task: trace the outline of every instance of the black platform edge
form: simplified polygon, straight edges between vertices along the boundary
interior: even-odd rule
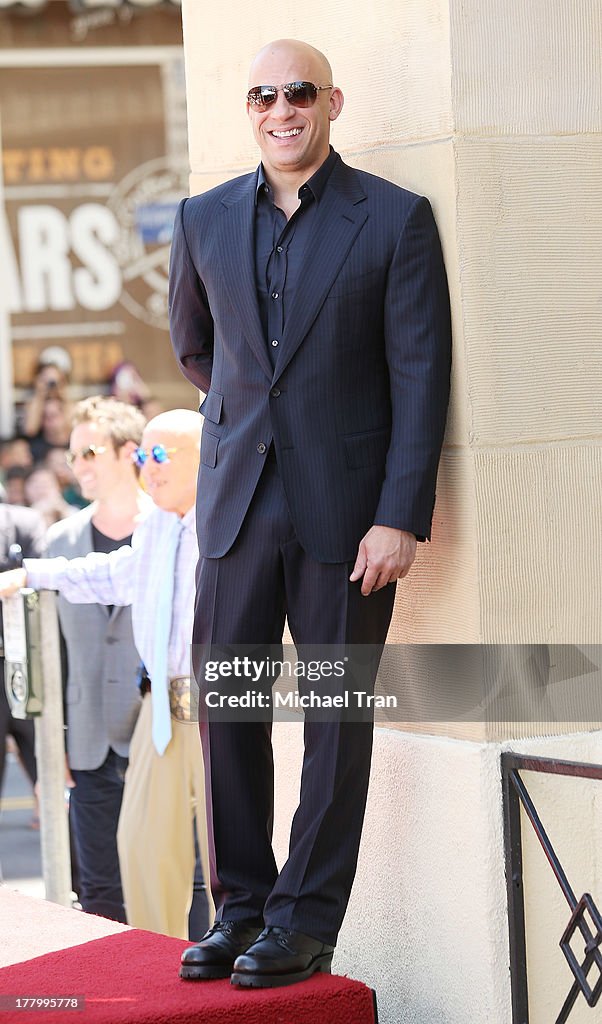
[[[377,997],[375,989],[371,989],[373,1000],[374,1024],[378,1024],[378,1016]]]

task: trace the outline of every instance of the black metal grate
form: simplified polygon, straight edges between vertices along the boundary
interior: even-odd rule
[[[572,911],[570,921],[559,941],[575,980],[554,1024],[565,1024],[578,997],[581,993],[590,1007],[595,1007],[602,993],[602,917],[591,895],[587,893],[577,899],[520,774],[520,770],[602,780],[602,766],[512,754],[502,754],[502,769],[507,890],[509,915],[513,1024],[529,1024],[522,858],[521,804],[532,825],[560,887]],[[584,956],[580,961],[572,942],[578,932],[584,942]]]
[[[562,937],[560,945],[578,985],[590,1007],[595,1006],[602,992],[602,952],[600,948],[602,940],[602,918],[590,894],[584,894],[574,910],[569,923]],[[570,942],[578,929],[585,942],[585,957],[583,961],[579,961]],[[588,981],[588,975],[594,963],[597,969],[597,980],[592,989]],[[588,917],[593,924],[594,931],[590,928]]]

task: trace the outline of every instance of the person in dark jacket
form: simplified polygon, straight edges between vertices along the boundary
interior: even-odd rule
[[[45,551],[45,539],[46,527],[42,516],[35,510],[20,506],[7,504],[0,493],[0,572],[20,565],[21,557],[41,557]],[[4,648],[2,628],[2,613],[0,607],[0,794],[2,790],[6,753],[6,740],[9,735],[13,737],[17,745],[22,762],[33,786],[37,777],[35,757],[34,724],[31,719],[23,720],[14,719],[11,714],[4,686]]]

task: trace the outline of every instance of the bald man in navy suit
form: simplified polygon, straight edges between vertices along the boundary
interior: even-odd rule
[[[173,347],[185,376],[205,394],[197,524],[200,550],[194,640],[204,651],[225,644],[267,649],[280,643],[286,615],[298,650],[372,645],[374,675],[392,614],[396,580],[409,573],[418,541],[429,538],[448,399],[450,364],[450,320],[447,284],[438,234],[428,201],[383,179],[347,166],[329,145],[330,127],[343,110],[343,97],[324,54],[299,41],[279,40],[264,47],[252,63],[246,109],[263,159],[258,169],[181,203],[176,219],[170,268],[170,310]],[[211,714],[201,727],[206,766],[216,923],[200,943],[184,952],[180,974],[187,978],[230,977],[236,985],[266,987],[290,984],[329,968],[355,873],[370,771],[373,723],[341,720],[306,722],[301,797],[292,825],[289,858],[278,873],[271,845],[274,781],[269,721],[221,721]]]

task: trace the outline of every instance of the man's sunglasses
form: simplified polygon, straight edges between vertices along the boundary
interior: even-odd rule
[[[169,455],[179,450],[176,448],[168,448],[161,444],[156,444],[149,450],[139,447],[132,453],[132,459],[136,465],[140,468],[146,463],[150,456],[156,464],[164,464],[170,462]]]
[[[78,457],[83,459],[86,461],[94,461],[97,455],[103,454],[107,450],[105,446],[99,446],[91,444],[76,452],[70,450],[66,452],[65,457],[68,466],[72,467],[75,461]]]
[[[332,85],[319,86],[307,81],[297,81],[288,83],[279,87],[271,85],[261,85],[253,87],[247,92],[247,101],[250,107],[259,112],[263,112],[276,102],[279,90],[283,92],[288,103],[298,108],[309,108],[315,103],[319,91],[333,88]]]

